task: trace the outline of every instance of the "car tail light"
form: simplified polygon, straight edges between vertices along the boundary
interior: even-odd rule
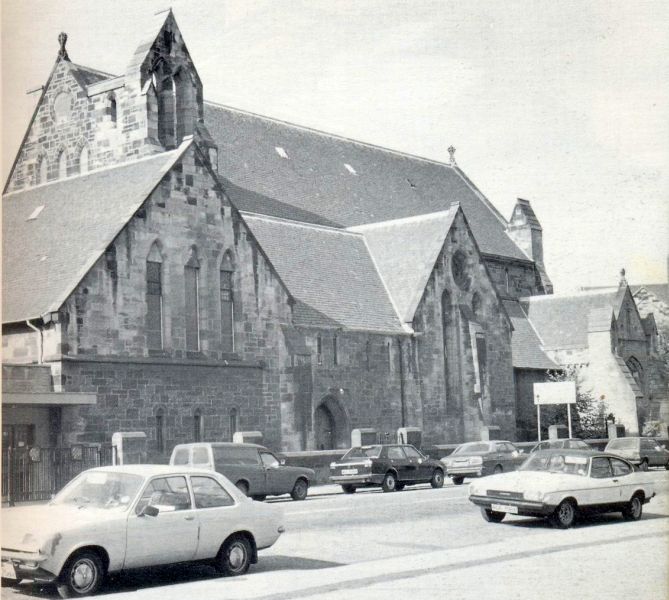
[[[371,467],[372,465],[372,461],[371,459],[367,459],[363,462],[363,466],[366,467]]]
[[[474,457],[470,457],[469,462],[470,464],[475,465],[479,465],[483,463],[482,457],[480,456],[472,456]]]

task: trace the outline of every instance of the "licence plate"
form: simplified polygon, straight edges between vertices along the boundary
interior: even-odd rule
[[[344,475],[354,475],[358,474],[358,470],[356,469],[342,469],[341,474]]]
[[[518,512],[518,507],[509,505],[501,504],[491,504],[491,509],[492,511],[508,513],[517,514]]]
[[[7,561],[3,561],[1,565],[1,574],[3,578],[16,579],[17,578],[14,566],[11,562]]]

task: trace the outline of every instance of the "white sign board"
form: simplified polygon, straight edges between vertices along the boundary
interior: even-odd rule
[[[561,404],[576,404],[576,391],[575,382],[571,381],[566,382],[536,383],[533,384],[534,403],[536,405]]]

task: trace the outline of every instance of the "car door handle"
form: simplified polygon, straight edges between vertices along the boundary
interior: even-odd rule
[[[612,481],[613,483],[617,483],[620,481],[617,479],[613,479]]]
[[[185,520],[190,521],[194,520],[194,515],[188,515],[184,517]]]

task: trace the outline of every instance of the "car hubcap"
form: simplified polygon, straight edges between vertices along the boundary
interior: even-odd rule
[[[562,523],[569,523],[572,518],[572,508],[570,504],[565,504],[560,507],[559,513],[559,517]]]
[[[438,473],[435,476],[435,482],[438,484],[440,484],[443,480],[442,474]]]
[[[387,487],[391,489],[395,487],[395,481],[393,477],[392,476],[388,476],[387,479]]]
[[[230,549],[229,556],[229,562],[232,569],[236,571],[240,569],[244,564],[246,556],[246,552],[244,547],[240,544],[236,544]]]
[[[79,592],[85,592],[90,589],[95,579],[95,567],[91,560],[85,560],[76,564],[73,570],[72,576],[71,578],[73,587]]]
[[[638,498],[634,498],[632,502],[632,512],[635,518],[638,517],[641,511],[641,504]]]

